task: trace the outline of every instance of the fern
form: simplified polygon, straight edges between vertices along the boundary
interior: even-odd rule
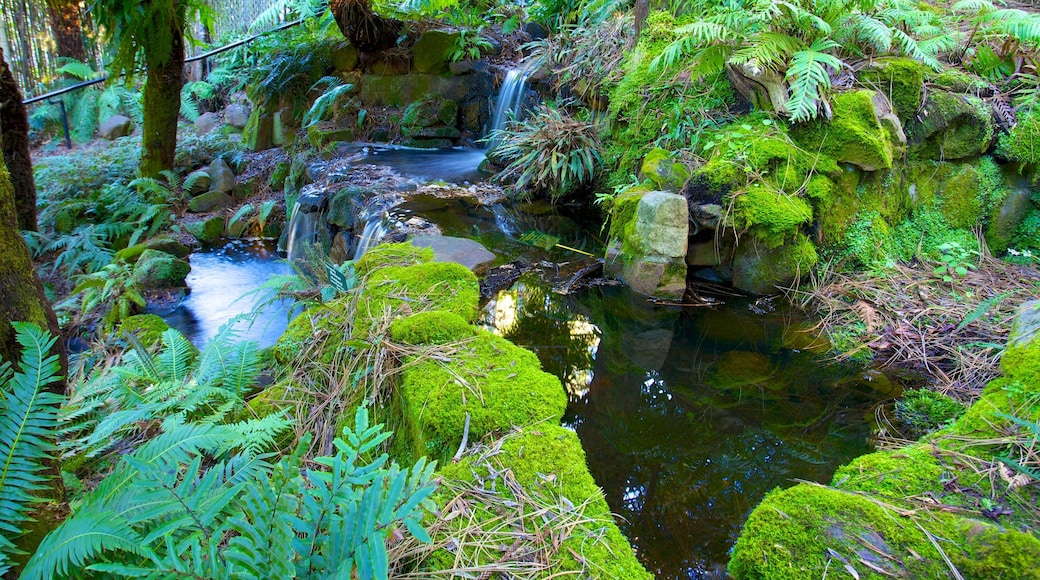
[[[17,372],[13,372],[9,362],[0,363],[0,380],[3,396],[0,400],[0,575],[5,575],[10,568],[10,556],[16,551],[12,540],[22,532],[20,524],[29,520],[28,512],[31,504],[40,501],[37,494],[45,489],[49,477],[45,472],[45,463],[51,459],[54,449],[53,437],[57,426],[57,410],[65,397],[46,391],[46,387],[59,380],[60,365],[57,355],[48,355],[57,339],[30,323],[13,322],[17,341],[22,347],[21,360]]]
[[[817,39],[808,49],[795,52],[785,78],[789,84],[791,94],[787,104],[788,110],[794,122],[815,118],[819,108],[823,92],[831,87],[829,72],[838,70],[844,65],[838,58],[826,52],[837,47],[837,43],[828,39]]]
[[[335,440],[336,455],[315,460],[316,467],[303,473],[300,467],[309,442],[304,440],[296,451],[273,466],[254,454],[238,454],[218,463],[208,459],[230,439],[228,428],[180,423],[121,459],[115,470],[84,498],[81,508],[45,538],[23,572],[23,579],[61,578],[80,568],[123,576],[232,578],[295,577],[385,578],[389,568],[385,537],[390,530],[405,528],[421,541],[431,540],[420,523],[425,512],[432,511],[433,465],[421,460],[410,469],[401,469],[384,454],[369,462],[361,460],[389,436],[380,425],[369,426],[367,410],[362,407],[355,416],[355,429],[344,429],[344,439]]]
[[[349,83],[344,83],[336,77],[327,77],[322,78],[311,87],[311,90],[315,90],[325,87],[324,91],[314,102],[308,111],[304,114],[303,121],[304,127],[308,127],[326,119],[328,112],[342,95],[347,94],[355,87]]]

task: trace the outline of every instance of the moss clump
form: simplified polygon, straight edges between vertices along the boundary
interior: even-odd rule
[[[611,211],[610,224],[608,239],[612,241],[620,239],[622,240],[629,239],[625,231],[627,227],[635,222],[639,203],[642,197],[645,192],[638,190],[630,190],[620,195],[614,200]]]
[[[867,493],[894,500],[931,493],[938,495],[943,492],[943,469],[927,446],[920,445],[897,451],[882,451],[859,457],[849,464],[838,468],[833,477],[833,485],[847,491]]]
[[[734,194],[735,207],[734,224],[737,228],[748,231],[755,236],[768,248],[774,248],[779,246],[799,230],[802,225],[809,223],[812,219],[812,207],[803,199],[780,191],[772,190],[761,184],[753,184],[743,191]]]
[[[185,279],[190,271],[190,265],[185,261],[157,250],[148,249],[141,253],[133,269],[133,277],[137,283],[146,288],[164,288],[184,286]]]
[[[912,156],[925,159],[944,160],[953,160],[977,156],[985,153],[993,142],[995,134],[995,126],[988,105],[977,97],[944,92],[933,92],[924,107],[924,111],[905,127],[907,138]]]
[[[945,577],[942,560],[923,532],[912,523],[900,521],[896,516],[863,496],[825,487],[802,484],[789,489],[771,491],[751,514],[733,550],[729,564],[729,573],[739,579],[799,580],[805,578],[821,577],[827,568],[839,565],[830,554],[837,553],[850,562],[862,578],[881,577],[859,562],[860,553],[870,554],[865,548],[861,550],[861,542],[867,542],[877,550],[902,563],[905,568],[899,575],[920,578]],[[870,558],[875,565],[890,566],[889,561]]]
[[[953,227],[941,210],[934,205],[930,205],[917,210],[907,219],[896,226],[892,239],[892,246],[895,257],[905,261],[910,261],[917,258],[938,259],[940,252],[936,249],[944,243],[953,242],[968,250],[978,250],[978,241],[973,232],[967,229]]]
[[[778,286],[790,285],[799,276],[809,272],[819,259],[814,246],[804,234],[798,232],[794,237],[778,247],[770,248],[753,238],[748,241],[742,241],[736,250],[733,262],[733,284],[738,288],[756,294],[767,294],[775,292]]]
[[[558,378],[542,371],[536,355],[486,331],[479,331],[472,339],[459,347],[448,363],[428,358],[415,360],[403,374],[400,391],[406,433],[397,434],[408,437],[413,454],[428,456],[443,461],[451,456],[462,440],[466,415],[470,417],[469,439],[477,440],[491,433],[503,433],[514,426],[529,425],[542,420],[557,422],[562,418],[566,403],[565,392]]]
[[[583,516],[589,520],[569,530],[546,577],[554,577],[580,573],[582,577],[642,580],[652,578],[637,560],[627,540],[615,523],[602,493],[586,467],[584,451],[576,434],[555,424],[545,424],[523,429],[520,433],[503,439],[500,452],[492,458],[509,470],[518,485],[529,493],[549,494],[553,497],[562,496],[575,506],[583,506]],[[445,479],[467,482],[494,479],[489,463],[471,455],[457,463],[446,465],[438,474]],[[501,516],[480,502],[472,502],[472,519],[477,522],[498,520]],[[510,487],[503,485],[499,491],[508,500],[517,500]],[[457,556],[445,551],[441,553],[445,565],[451,566]],[[460,526],[469,525],[468,518],[457,518]],[[478,558],[498,558],[494,555],[479,554]],[[484,560],[472,564],[492,562]]]
[[[992,579],[1040,579],[1040,570],[1036,567],[1040,559],[1040,540],[1028,534],[1014,530],[999,530],[993,527],[972,526],[965,534],[968,539],[966,552],[954,553],[953,562],[965,578]]]
[[[161,334],[171,327],[158,315],[150,314],[142,314],[136,315],[123,319],[119,327],[119,332],[135,336],[144,346],[151,348],[161,342]]]
[[[680,191],[690,175],[689,170],[681,163],[675,161],[670,152],[660,148],[655,148],[648,153],[641,166],[641,173],[643,177],[649,179],[661,190],[676,192]]]
[[[472,338],[476,333],[476,328],[466,320],[454,313],[442,311],[430,311],[395,320],[391,326],[391,336],[397,341],[414,345],[429,345],[442,344]]]
[[[877,211],[867,211],[858,216],[851,228],[846,232],[843,249],[839,252],[844,261],[851,267],[865,267],[869,268],[886,263],[891,253],[890,241],[891,231],[888,224]]]
[[[365,284],[362,303],[358,310],[358,316],[367,319],[379,316],[388,311],[395,314],[408,314],[431,310],[443,310],[454,313],[469,321],[475,320],[478,314],[479,286],[476,276],[466,267],[456,263],[425,263],[411,266],[396,266],[382,268],[369,275]]]
[[[913,389],[906,392],[895,404],[895,415],[901,426],[907,431],[906,435],[910,438],[917,439],[928,433],[947,426],[964,413],[965,409],[961,404],[949,397],[940,393],[925,389]]]
[[[887,58],[876,61],[873,65],[857,72],[857,77],[860,83],[871,89],[878,91],[888,96],[894,107],[897,115],[904,121],[910,118],[917,113],[921,106],[925,67],[921,62],[908,58]]]
[[[385,244],[379,245],[367,251],[355,265],[356,271],[361,276],[369,274],[378,269],[389,266],[407,266],[428,263],[434,259],[434,252],[432,248],[419,248],[410,243],[398,243],[396,244]]]
[[[840,162],[853,164],[869,171],[891,168],[893,159],[899,155],[899,144],[890,127],[882,125],[877,115],[875,99],[881,98],[874,91],[860,90],[836,95],[832,100],[833,117],[830,122],[819,120],[791,128],[791,137],[808,151],[820,151]]]
[[[998,155],[1010,161],[1029,164],[1035,164],[1040,162],[1040,110],[1033,108],[1019,117],[1016,125],[1007,133],[1000,135],[996,151]]]

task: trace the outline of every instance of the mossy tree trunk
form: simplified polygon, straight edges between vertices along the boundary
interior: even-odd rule
[[[35,273],[29,251],[16,226],[14,192],[6,167],[0,159],[0,273],[0,358],[9,361],[17,360],[21,350],[15,339],[15,331],[11,325],[12,321],[32,322],[58,336],[60,331],[55,314],[44,294],[42,285]],[[66,354],[60,340],[57,344],[61,360],[62,376],[66,376],[68,366]],[[49,389],[58,393],[65,393],[65,380],[50,385]]]
[[[183,32],[178,21],[155,21],[155,26],[168,26],[173,37],[171,49],[168,60],[147,58],[153,64],[147,68],[143,97],[144,121],[142,140],[142,156],[140,169],[142,176],[156,178],[162,170],[172,170],[174,166],[177,137],[177,125],[181,101],[181,91],[183,86],[185,57]]]
[[[60,56],[72,58],[82,62],[87,60],[86,52],[83,44],[81,20],[78,0],[46,0],[50,22],[56,45],[57,51]]]
[[[5,59],[4,50],[0,47],[0,145],[5,163],[10,173],[10,183],[13,187],[13,202],[15,206],[17,229],[36,231],[37,225],[36,191],[29,150],[29,131],[27,111],[22,102],[22,94]]]

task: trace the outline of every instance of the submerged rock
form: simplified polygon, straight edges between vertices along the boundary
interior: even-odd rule
[[[478,275],[486,271],[497,257],[481,244],[469,239],[446,236],[424,235],[418,235],[411,238],[411,244],[421,248],[431,248],[434,252],[434,262],[452,262],[460,264],[468,268]]]

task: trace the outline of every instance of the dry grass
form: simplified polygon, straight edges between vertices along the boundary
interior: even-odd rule
[[[865,348],[884,367],[916,368],[933,378],[935,389],[966,402],[975,400],[986,383],[999,373],[999,358],[1011,329],[1017,307],[1024,301],[1040,298],[1040,273],[1036,269],[985,258],[977,269],[951,283],[944,283],[933,274],[933,266],[926,264],[907,265],[899,264],[879,274],[846,274],[830,272],[817,276],[811,288],[791,290],[793,300],[822,318],[816,330],[831,338],[844,334],[860,344],[840,354],[839,358],[853,357]]]
[[[471,452],[475,477],[473,482],[441,481],[441,489],[446,501],[438,516],[428,529],[433,541],[427,545],[409,537],[391,545],[389,552],[392,578],[551,578],[564,576],[589,577],[589,570],[575,570],[551,575],[552,563],[560,560],[560,554],[566,549],[578,562],[585,562],[581,555],[563,546],[563,542],[578,531],[601,525],[584,514],[586,504],[576,505],[557,493],[550,474],[544,475],[544,483],[524,488],[497,458],[505,437],[487,445],[477,445]]]

